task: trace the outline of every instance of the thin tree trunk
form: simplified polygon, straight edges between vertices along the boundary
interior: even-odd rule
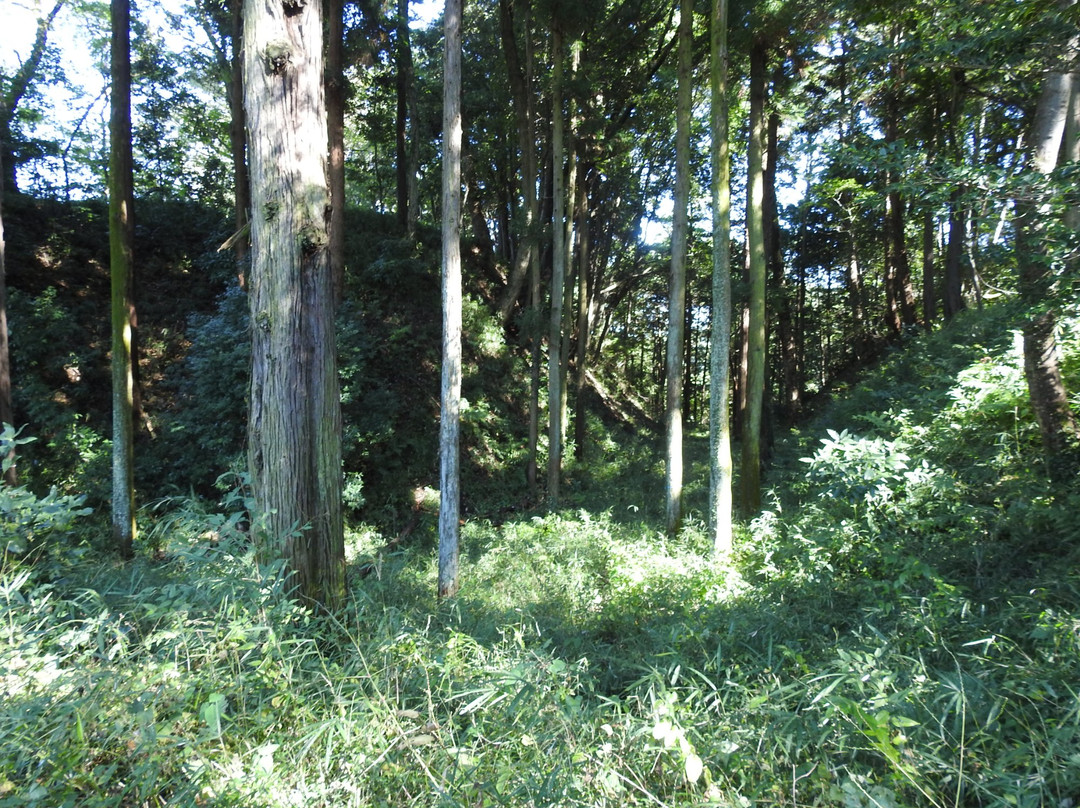
[[[252,534],[263,558],[284,560],[300,595],[310,604],[333,610],[343,602],[345,587],[344,545],[341,500],[341,410],[335,351],[334,286],[330,265],[327,209],[331,205],[327,178],[328,130],[324,88],[323,4],[318,2],[291,6],[247,0],[244,9],[244,79],[252,186],[252,261],[249,295],[252,341],[252,373],[248,435],[248,457],[256,510]]]
[[[580,461],[585,459],[585,446],[588,434],[587,429],[587,414],[585,404],[586,377],[589,337],[590,339],[589,296],[590,241],[588,193],[583,180],[578,209],[579,224],[578,229],[579,252],[578,257],[578,288],[576,361],[575,392],[575,458]]]
[[[930,330],[937,316],[937,308],[935,282],[935,234],[936,226],[934,214],[930,208],[926,208],[923,212],[922,243],[923,306],[924,328]]]
[[[671,268],[668,301],[668,323],[666,361],[666,432],[667,436],[666,469],[666,526],[669,534],[677,534],[683,515],[683,445],[682,402],[686,296],[686,266],[690,180],[690,138],[693,0],[681,0],[678,34],[678,74],[676,128],[676,158],[673,223],[671,239]]]
[[[404,232],[408,232],[410,219],[409,204],[410,198],[408,136],[409,109],[408,98],[409,87],[412,82],[412,59],[410,43],[409,18],[409,0],[398,0],[397,6],[396,81],[396,119],[395,124],[397,199],[397,219],[400,229]]]
[[[728,0],[712,0],[710,28],[711,151],[712,183],[711,187],[713,240],[712,259],[712,318],[710,339],[710,473],[709,518],[712,532],[714,557],[726,557],[732,549],[732,478],[731,433],[729,413],[730,385],[730,354],[732,311],[732,290],[730,244],[730,158],[728,100]]]
[[[442,236],[443,359],[441,382],[440,456],[441,460],[440,485],[438,593],[439,598],[453,597],[459,589],[459,534],[460,488],[459,454],[462,351],[461,338],[462,312],[461,259],[460,251],[462,118],[461,113],[462,26],[462,0],[446,0],[444,15],[445,50],[444,55],[443,169]]]
[[[535,99],[532,87],[534,60],[530,23],[530,4],[523,2],[525,37],[524,66],[519,58],[514,28],[513,11],[516,4],[509,0],[500,0],[500,27],[503,50],[506,59],[514,111],[516,115],[521,166],[521,179],[524,204],[525,224],[514,263],[512,264],[506,287],[498,306],[501,323],[508,324],[528,273],[531,288],[538,281],[539,263],[533,264],[533,258],[538,253],[539,225],[539,205],[536,188],[538,165],[536,154],[536,126]]]
[[[962,276],[961,269],[966,231],[966,212],[962,200],[962,189],[957,188],[950,197],[949,206],[949,237],[945,261],[945,280],[944,313],[946,320],[950,320],[966,307],[962,293]]]
[[[243,0],[230,0],[231,30],[230,79],[227,93],[230,113],[229,136],[233,167],[235,239],[233,247],[237,276],[241,288],[245,288],[250,237],[247,232],[250,212],[250,180],[247,167],[244,101],[243,96],[243,67],[241,49],[243,38]]]
[[[130,97],[131,77],[130,48],[130,0],[111,0],[111,70],[112,90],[110,127],[109,200],[112,333],[112,407],[113,429],[112,465],[112,532],[114,545],[122,557],[132,557],[135,532],[133,452],[134,437],[131,312],[130,279],[133,270],[132,249],[134,232]]]
[[[559,362],[561,355],[563,298],[566,258],[565,207],[564,126],[562,109],[563,73],[562,34],[557,20],[552,25],[552,46],[553,74],[552,86],[553,220],[552,228],[553,242],[552,276],[550,297],[551,305],[548,351],[548,401],[549,435],[547,480],[547,497],[550,508],[558,506],[562,451],[561,402],[561,373]]]
[[[6,310],[7,301],[5,265],[5,238],[2,215],[4,190],[3,151],[0,149],[0,431],[7,425],[14,426],[8,332]],[[17,474],[15,449],[13,445],[4,460],[7,466],[3,474],[3,482],[10,486],[16,486],[18,481]]]
[[[764,240],[763,183],[763,151],[765,132],[764,110],[766,75],[766,44],[761,38],[756,38],[751,48],[750,71],[750,139],[748,147],[748,183],[747,224],[750,276],[747,391],[747,412],[743,427],[741,477],[743,514],[749,517],[759,513],[761,498],[761,440],[766,354],[766,303],[765,299],[766,261]]]

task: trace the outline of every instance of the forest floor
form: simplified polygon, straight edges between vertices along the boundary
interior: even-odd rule
[[[660,532],[662,456],[653,438],[596,431],[596,461],[569,465],[564,510],[473,511],[463,526],[462,595],[450,602],[435,601],[435,516],[424,513],[408,540],[381,552],[390,536],[362,521],[349,526],[349,607],[334,617],[313,617],[287,597],[275,569],[257,566],[240,526],[234,490],[215,502],[188,496],[159,501],[141,516],[147,526],[138,558],[125,564],[99,550],[92,517],[80,517],[21,558],[6,553],[0,572],[0,806],[827,806],[1075,806],[1080,793],[1080,490],[1048,483],[1027,401],[1013,311],[1002,307],[964,314],[934,334],[912,336],[804,425],[779,439],[769,472],[765,512],[738,527],[735,552],[724,562],[713,561],[703,513],[706,478],[701,436],[690,441],[690,520],[677,538]],[[1080,389],[1080,337],[1072,321],[1063,340],[1071,389]],[[28,493],[25,508],[76,509],[72,502],[41,502]]]

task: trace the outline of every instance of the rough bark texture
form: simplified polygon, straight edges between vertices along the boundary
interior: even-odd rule
[[[462,0],[446,0],[444,15],[445,50],[444,68],[442,219],[442,243],[443,359],[441,377],[439,553],[438,594],[440,598],[455,596],[459,586],[459,541],[460,483],[459,463],[460,401],[462,352],[461,338],[462,304],[460,238],[461,208],[461,164],[462,130],[461,107],[462,22]]]
[[[112,86],[110,131],[109,198],[112,350],[111,356],[113,441],[112,450],[112,532],[114,545],[123,558],[132,556],[135,531],[133,449],[134,443],[131,304],[132,247],[134,238],[130,95],[130,0],[112,0],[110,12],[111,22],[111,72]]]
[[[711,145],[713,227],[712,276],[712,317],[710,343],[710,498],[709,515],[713,537],[714,556],[722,557],[729,553],[732,546],[732,466],[728,404],[730,396],[730,351],[732,316],[732,292],[730,256],[730,175],[728,97],[727,0],[713,0],[711,20]]]
[[[666,524],[669,534],[677,533],[683,514],[682,492],[683,486],[683,425],[682,421],[686,293],[686,266],[690,180],[690,137],[693,0],[681,0],[680,7],[676,128],[676,161],[673,220],[671,240],[671,266],[668,301],[668,322],[666,360]]]
[[[249,465],[257,511],[253,532],[263,558],[284,560],[301,595],[310,603],[334,610],[344,598],[344,550],[341,502],[341,423],[333,317],[333,287],[328,253],[327,121],[324,97],[321,3],[283,5],[281,0],[245,0],[244,69],[252,187],[252,264],[249,300],[252,328],[252,377],[248,439]]]
[[[748,148],[748,178],[747,229],[750,275],[749,322],[747,352],[747,410],[742,434],[741,497],[744,516],[754,516],[760,510],[761,440],[766,353],[765,316],[766,261],[764,239],[763,192],[763,153],[765,130],[764,111],[766,67],[765,42],[756,38],[751,51],[750,84],[750,140]]]

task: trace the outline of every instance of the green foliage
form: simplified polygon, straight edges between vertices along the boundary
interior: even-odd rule
[[[70,545],[49,547],[45,544],[50,537],[64,535],[78,517],[88,515],[93,510],[83,507],[86,497],[60,494],[54,486],[44,496],[38,497],[24,486],[0,486],[0,534],[6,541],[5,547],[0,550],[0,557],[6,560],[9,554],[19,557],[74,549]],[[9,424],[3,424],[0,434],[0,454],[3,458],[1,471],[5,474],[17,461],[16,452],[18,447],[36,440],[32,437],[19,437],[22,430],[16,430]]]

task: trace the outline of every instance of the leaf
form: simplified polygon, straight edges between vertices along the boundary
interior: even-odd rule
[[[686,756],[684,764],[686,778],[689,783],[696,783],[700,778],[704,770],[704,765],[702,759],[696,753],[692,753]]]

